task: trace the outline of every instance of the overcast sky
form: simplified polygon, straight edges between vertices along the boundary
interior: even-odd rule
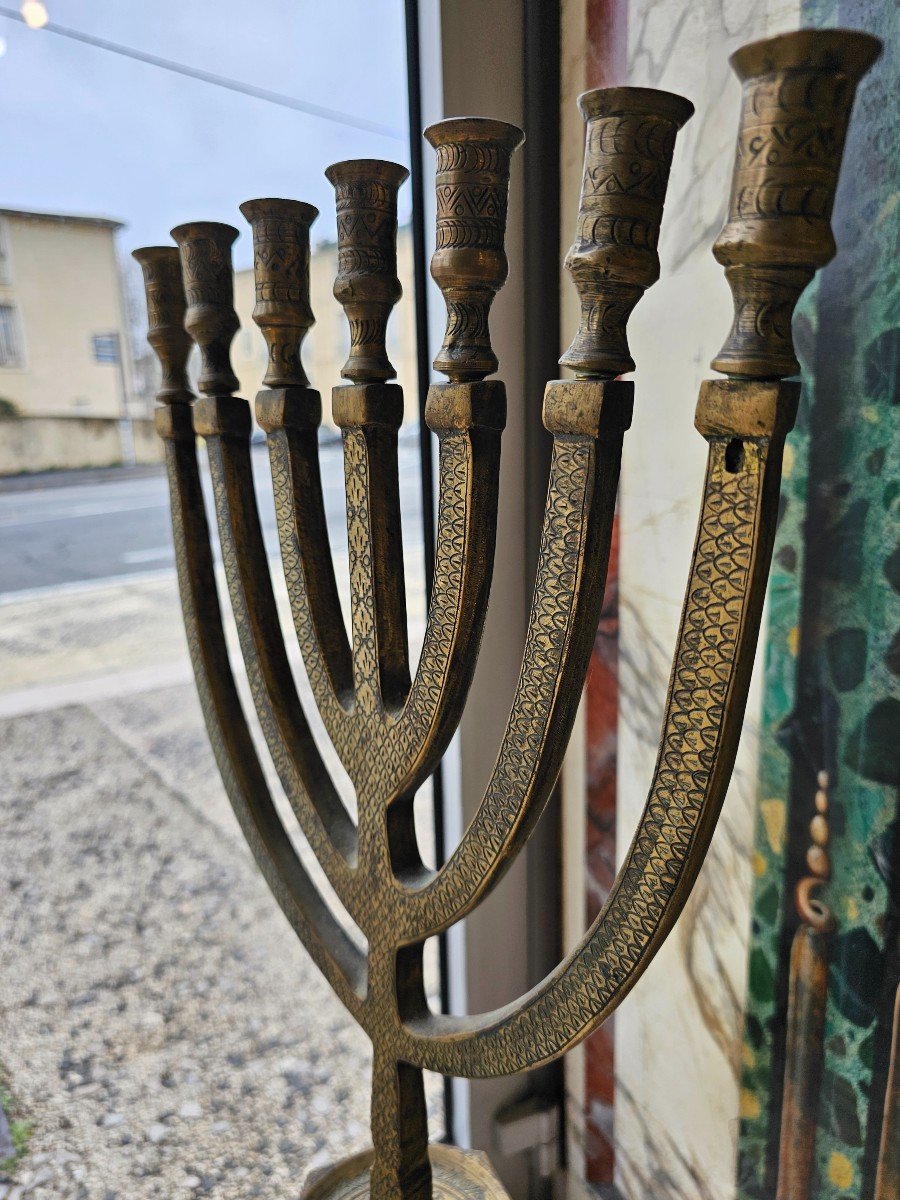
[[[126,222],[122,249],[166,241],[170,227],[188,219],[215,219],[246,228],[237,205],[257,195],[291,197],[314,203],[322,212],[313,230],[314,240],[334,236],[333,191],[321,172],[332,161],[355,157],[386,158],[408,164],[403,5],[399,0],[74,0],[45,0],[51,21],[166,58],[358,116],[401,132],[402,140],[339,125],[145,65],[0,17],[0,35],[7,43],[0,64],[0,206],[113,216]],[[235,246],[235,266],[250,265],[249,229]],[[408,183],[401,197],[401,221],[409,209]]]

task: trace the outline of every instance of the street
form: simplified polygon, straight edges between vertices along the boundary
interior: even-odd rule
[[[15,481],[5,481],[0,489],[0,599],[8,599],[12,594],[62,585],[174,570],[169,522],[168,495],[164,471],[143,468],[132,477],[127,470],[100,472],[107,477],[101,482],[90,481],[97,472],[85,472],[83,481],[69,471],[62,486],[47,476],[47,486],[15,488]],[[346,555],[343,477],[340,443],[328,442],[321,449],[326,512],[336,559]],[[416,441],[406,438],[400,444],[400,482],[406,547],[415,551],[422,541]],[[270,555],[278,554],[268,457],[264,446],[253,449],[254,472],[263,527]]]
[[[188,662],[172,556],[166,482],[162,469],[139,468],[0,482],[0,832],[10,885],[0,888],[0,1076],[32,1130],[27,1154],[0,1183],[0,1199],[114,1197],[142,1200],[198,1195],[240,1200],[249,1195],[293,1193],[304,1174],[366,1144],[368,1044],[316,971],[260,877],[234,819],[212,757]],[[416,442],[401,443],[400,462],[411,652],[417,655],[425,620]],[[266,449],[254,448],[254,470],[280,614],[301,699],[316,724],[280,570]],[[338,584],[346,608],[348,587],[342,463],[339,443],[322,447],[325,498]],[[226,603],[226,628],[245,710],[254,711]],[[432,1136],[442,1133],[440,1079],[428,1078]],[[301,838],[297,850],[314,879],[322,876]],[[262,761],[275,792],[278,782],[263,749]]]

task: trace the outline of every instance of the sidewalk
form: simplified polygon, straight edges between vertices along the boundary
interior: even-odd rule
[[[131,480],[160,477],[166,473],[164,463],[154,463],[131,466],[117,466],[36,472],[9,476],[0,476],[0,494],[75,486],[83,484],[88,485],[120,480]]]
[[[369,1061],[367,1041],[340,1006],[293,935],[253,864],[228,805],[209,749],[186,658],[173,576],[6,604],[0,613],[0,821],[11,886],[0,891],[0,1056],[33,1132],[28,1153],[0,1188],[1,1200],[143,1200],[208,1195],[230,1200],[297,1195],[305,1172],[363,1146],[368,1139]],[[428,1081],[435,1135],[439,1135],[440,1080]]]

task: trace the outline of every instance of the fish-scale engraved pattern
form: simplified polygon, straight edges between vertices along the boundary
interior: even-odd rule
[[[518,1071],[560,1054],[603,1019],[641,972],[664,935],[679,885],[706,849],[698,844],[698,827],[707,810],[721,804],[729,772],[714,773],[728,715],[735,712],[735,675],[749,594],[754,584],[752,569],[768,444],[746,443],[743,469],[732,474],[725,468],[725,442],[712,443],[699,529],[667,701],[661,750],[647,804],[628,856],[606,906],[579,949],[523,1004],[512,1004],[495,1022],[458,1039],[411,1036],[402,1051],[414,1062],[451,1075],[491,1076]],[[438,1032],[440,1021],[429,1023]]]
[[[458,919],[478,896],[528,806],[546,748],[546,731],[565,667],[575,614],[587,532],[585,511],[594,473],[596,448],[591,438],[554,439],[550,484],[535,589],[521,673],[500,753],[480,808],[460,844],[434,882],[420,891],[404,913],[404,936],[414,936],[417,931],[433,931]]]
[[[436,558],[433,589],[424,641],[416,677],[403,710],[398,719],[381,722],[372,735],[378,750],[356,768],[365,775],[359,786],[365,794],[381,797],[381,803],[387,803],[396,796],[400,782],[407,778],[415,761],[428,747],[436,717],[448,685],[448,673],[463,601],[463,580],[467,557],[473,551],[468,539],[471,513],[470,481],[471,465],[471,443],[467,433],[444,434],[440,444],[440,493]]]
[[[374,581],[368,506],[369,481],[368,458],[364,431],[357,428],[350,428],[343,431],[345,482],[355,681],[357,708],[370,713],[380,708],[380,694],[374,599]],[[348,770],[354,778],[360,767],[352,771],[348,764]]]
[[[471,507],[470,484],[472,457],[469,436],[464,433],[444,434],[440,442],[440,490],[434,582],[427,627],[418,669],[409,700],[396,729],[396,740],[400,751],[399,760],[404,764],[425,742],[429,725],[445,691],[449,658],[460,613],[464,566],[473,549],[468,543]]]
[[[299,645],[316,705],[330,738],[339,746],[347,715],[335,694],[316,635],[311,615],[305,571],[297,535],[297,522],[303,520],[303,514],[296,511],[290,459],[288,433],[282,429],[269,434],[268,440],[276,517],[284,574]],[[335,613],[333,618],[340,621],[340,613]]]
[[[270,695],[261,655],[275,653],[258,648],[252,621],[253,607],[268,598],[267,608],[280,638],[274,602],[264,592],[272,587],[268,579],[247,579],[249,540],[255,536],[247,512],[252,485],[248,465],[242,498],[229,494],[227,450],[219,436],[206,439],[224,571],[253,700],[266,744],[288,800],[311,847],[336,893],[352,915],[355,910],[353,869],[335,846],[315,803],[324,801],[323,788],[333,789],[321,763],[292,684],[285,658],[280,695]],[[247,530],[243,544],[238,546],[234,513],[243,509],[242,529]],[[290,711],[291,728],[287,736],[284,723]],[[269,678],[280,674],[277,663]]]
[[[306,874],[293,858],[276,857],[272,837],[263,835],[267,815],[271,821],[274,810],[241,710],[228,660],[215,586],[194,444],[181,445],[166,441],[166,458],[172,516],[176,569],[187,640],[199,698],[214,756],[235,814],[261,872],[295,932],[343,1004],[360,1020],[362,1003],[354,985],[360,986],[365,964],[358,965],[360,978],[354,981],[341,969],[312,920],[306,904],[321,905]],[[289,874],[309,889],[305,898],[288,881]]]

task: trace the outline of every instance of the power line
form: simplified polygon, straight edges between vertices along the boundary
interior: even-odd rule
[[[38,32],[47,32],[177,74],[315,117],[396,140],[405,140],[405,135],[387,126],[359,117],[196,68],[109,41],[48,21]],[[17,10],[0,5],[0,16],[25,24],[24,19]]]

